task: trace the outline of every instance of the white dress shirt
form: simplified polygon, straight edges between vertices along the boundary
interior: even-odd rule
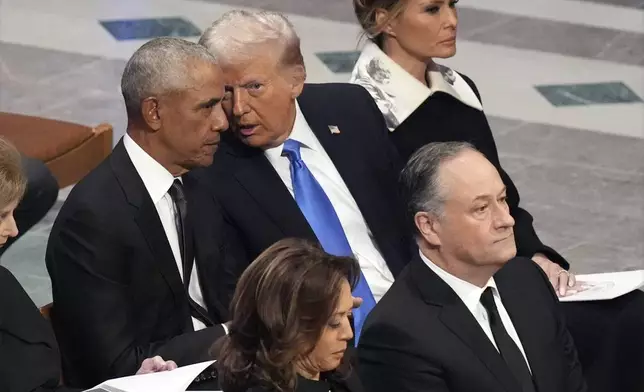
[[[450,286],[472,314],[492,343],[498,351],[497,345],[494,339],[489,320],[488,313],[480,301],[481,296],[487,287],[492,287],[493,297],[503,324],[508,334],[518,347],[526,361],[531,372],[528,359],[516,330],[507,311],[504,306],[495,282],[493,276],[483,288],[479,287],[461,279],[449,273],[436,265],[432,262],[420,251],[420,257],[432,271],[436,273],[442,280]]]
[[[376,301],[379,301],[395,280],[379,250],[371,232],[364,219],[353,197],[336,168],[308,124],[296,102],[296,116],[294,126],[289,138],[301,143],[301,157],[328,197],[337,214],[348,241],[360,265],[362,271]],[[283,145],[265,151],[265,155],[278,174],[290,193],[294,196],[290,170],[290,162],[286,156],[282,156]]]
[[[138,145],[127,133],[123,139],[124,146],[137,172],[141,178],[157,211],[173,253],[180,277],[184,280],[181,254],[175,218],[178,212],[172,198],[168,192],[176,178]],[[191,273],[188,291],[191,298],[199,305],[206,309],[199,281],[196,262],[195,262]],[[205,328],[205,324],[193,316],[192,320],[195,331]]]

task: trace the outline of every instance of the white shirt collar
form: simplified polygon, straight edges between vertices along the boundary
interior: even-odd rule
[[[386,54],[373,42],[369,41],[364,47],[351,75],[350,82],[364,85],[376,100],[385,98],[374,96],[375,92],[370,86],[383,90],[387,99],[391,100],[397,110],[400,123],[429,97],[436,92],[440,91],[450,95],[465,104],[479,110],[483,110],[481,103],[468,83],[456,72],[446,66],[435,64],[428,72],[427,76],[430,81],[431,88],[417,80]]]
[[[296,105],[296,113],[293,128],[288,138],[300,142],[303,148],[308,148],[318,152],[322,150],[322,148],[305,118],[296,99],[295,103]],[[272,161],[282,156],[283,145],[264,150],[266,155],[267,155],[268,159]]]
[[[498,290],[493,277],[491,277],[484,287],[479,287],[473,284],[463,280],[453,275],[439,267],[428,259],[423,253],[419,251],[420,257],[430,269],[440,277],[443,281],[449,285],[472,313],[475,314],[478,305],[480,301],[481,296],[487,287],[492,287],[494,292],[498,295]]]
[[[123,139],[124,146],[137,172],[141,178],[152,200],[155,205],[164,197],[172,185],[175,179],[173,175],[145,151],[126,133]]]

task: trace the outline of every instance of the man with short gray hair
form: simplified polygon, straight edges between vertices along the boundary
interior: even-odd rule
[[[391,143],[382,115],[366,90],[359,86],[344,83],[308,84],[299,39],[291,23],[282,15],[273,12],[230,11],[213,23],[204,33],[199,42],[206,47],[218,58],[223,70],[228,95],[224,105],[231,124],[231,132],[224,136],[224,142],[206,176],[225,213],[244,239],[245,248],[250,260],[284,237],[296,237],[319,241],[326,251],[339,255],[356,255],[363,274],[353,294],[364,299],[362,306],[353,313],[357,340],[364,317],[391,285],[395,277],[410,258],[411,241],[404,228],[403,210],[396,191],[396,178],[401,165]],[[239,275],[248,264],[239,264],[236,269]]]
[[[188,171],[210,165],[220,140],[220,133],[229,126],[222,106],[224,87],[222,72],[214,57],[202,46],[176,38],[159,38],[146,43],[136,51],[125,66],[121,85],[128,116],[127,132],[108,158],[74,187],[55,222],[48,243],[46,262],[52,280],[54,305],[52,322],[62,349],[65,380],[69,385],[86,388],[110,378],[133,374],[144,358],[160,355],[182,366],[209,359],[209,349],[214,341],[226,331],[221,323],[227,320],[227,304],[223,298],[234,282],[225,281],[222,267],[234,250],[232,231],[227,228],[212,197]]]
[[[400,182],[406,202],[409,223],[415,230],[419,251],[371,313],[365,325],[358,350],[360,375],[366,390],[374,392],[485,392],[514,391],[583,392],[586,387],[574,344],[562,317],[558,299],[546,276],[536,264],[525,258],[517,258],[513,229],[514,222],[506,201],[506,187],[494,166],[470,144],[462,142],[430,143],[414,153],[401,173]]]

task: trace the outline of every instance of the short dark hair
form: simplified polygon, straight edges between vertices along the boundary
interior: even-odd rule
[[[303,239],[283,239],[264,251],[243,273],[237,285],[231,304],[231,321],[228,335],[220,339],[213,348],[213,352],[218,352],[218,368],[222,389],[228,392],[241,392],[258,385],[282,392],[295,391],[296,373],[294,361],[311,353],[337,308],[340,298],[342,284],[346,280],[354,288],[360,275],[360,268],[355,258],[334,256],[323,251],[320,246]]]
[[[183,89],[185,84],[192,77],[189,67],[191,61],[201,61],[209,63],[216,63],[215,57],[202,46],[186,40],[174,37],[161,37],[150,40],[137,49],[126,64],[121,79],[121,89],[127,112],[130,117],[137,118],[141,116],[141,104],[143,100],[155,95]]]
[[[401,173],[399,179],[400,189],[406,208],[407,218],[414,232],[419,233],[415,223],[415,215],[419,212],[428,212],[438,216],[442,215],[442,208],[445,200],[440,185],[439,171],[441,164],[467,150],[479,151],[473,145],[467,142],[440,142],[430,143],[420,148],[411,156]]]

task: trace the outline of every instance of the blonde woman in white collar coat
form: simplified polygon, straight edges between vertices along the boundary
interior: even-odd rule
[[[466,76],[434,61],[455,56],[458,18],[456,6],[458,0],[353,0],[356,15],[368,39],[352,72],[351,82],[365,87],[373,97],[384,117],[390,132],[391,139],[403,159],[408,159],[415,150],[430,142],[465,141],[472,143],[495,165],[507,187],[507,202],[515,222],[514,230],[518,256],[530,258],[542,268],[560,296],[576,283],[574,275],[568,272],[569,264],[561,255],[541,242],[534,229],[532,216],[519,206],[520,197],[515,185],[501,166],[494,138],[482,107],[480,95],[474,83]],[[597,356],[604,356],[604,362],[614,367],[614,357],[620,357],[618,353],[598,352],[598,342],[617,338],[606,336],[607,327],[625,314],[637,314],[636,309],[644,310],[644,294],[636,291],[626,299],[601,306],[591,303],[564,304],[571,331],[579,348],[582,364],[591,362],[597,365]],[[635,324],[644,325],[643,317],[630,316],[619,320],[630,328]],[[614,377],[604,370],[598,374],[605,380],[593,382],[597,384]],[[644,353],[630,359],[644,366]],[[615,378],[624,381],[623,372],[615,372]]]
[[[516,222],[515,231],[519,255],[533,259],[545,270],[558,292],[564,293],[574,276],[563,272],[570,267],[565,259],[552,249],[541,242],[532,225],[532,215],[519,207],[519,195],[511,179],[501,168],[495,143],[475,85],[469,78],[435,62],[435,58],[450,58],[456,53],[457,14],[455,0],[354,0],[356,14],[370,40],[366,44],[352,73],[351,82],[361,85],[369,91],[383,113],[391,134],[391,138],[403,159],[407,159],[418,148],[430,142],[445,141],[467,141],[473,143],[499,170],[508,188],[507,195],[512,214]]]

